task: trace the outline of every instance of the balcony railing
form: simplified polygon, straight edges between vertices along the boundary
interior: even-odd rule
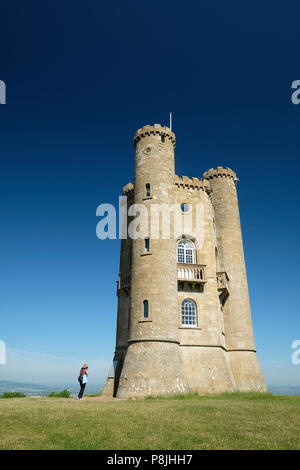
[[[205,266],[196,264],[181,263],[177,263],[178,279],[178,280],[183,281],[192,282],[205,283],[206,279]]]
[[[126,290],[124,291],[128,291],[130,290],[131,282],[131,273],[124,273],[126,274],[121,274],[119,275],[119,279],[117,283],[118,285],[118,291],[122,289]]]
[[[228,291],[228,284],[229,280],[228,276],[226,272],[217,272],[217,285],[219,290],[223,290],[227,289]]]
[[[183,263],[177,263],[177,271],[178,281],[192,282],[195,283],[203,283],[207,282],[206,275],[205,266],[203,265]],[[125,274],[120,274],[117,283],[118,293],[121,289],[127,292],[127,294],[130,290],[131,284],[131,273],[123,273]]]

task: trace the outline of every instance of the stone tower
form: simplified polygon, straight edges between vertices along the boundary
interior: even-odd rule
[[[130,183],[122,189],[127,198],[129,210],[128,226],[138,214],[148,230],[122,240],[118,289],[118,311],[116,349],[113,368],[109,374],[103,393],[121,398],[184,393],[195,391],[199,393],[215,393],[225,391],[267,391],[258,362],[254,344],[236,187],[237,177],[231,169],[219,167],[206,172],[201,179],[176,176],[174,166],[175,135],[168,127],[146,125],[137,131],[134,137],[135,151],[134,186]],[[201,232],[175,233],[174,226],[169,237],[164,236],[162,219],[153,217],[152,207],[156,206],[177,209],[183,223],[192,214],[201,207]]]

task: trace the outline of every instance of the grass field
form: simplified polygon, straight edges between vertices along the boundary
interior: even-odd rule
[[[128,449],[132,450],[149,449],[279,449],[300,449],[300,396],[277,396],[266,394],[223,394],[216,396],[190,396],[183,398],[162,398],[134,400],[110,400],[103,398],[87,398],[83,400],[51,398],[21,398],[0,400],[0,449]]]

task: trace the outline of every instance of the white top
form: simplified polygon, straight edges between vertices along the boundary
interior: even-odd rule
[[[87,380],[87,375],[85,374],[83,374],[82,378],[82,382],[83,384],[87,383],[88,379]]]

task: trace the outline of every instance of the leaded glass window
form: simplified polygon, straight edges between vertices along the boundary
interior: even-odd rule
[[[185,326],[197,326],[197,310],[196,305],[194,301],[190,299],[184,299],[181,305],[181,311],[182,325]]]
[[[192,265],[195,261],[194,258],[194,247],[193,243],[187,240],[182,240],[178,243],[177,250],[177,262],[180,263],[192,263]]]

